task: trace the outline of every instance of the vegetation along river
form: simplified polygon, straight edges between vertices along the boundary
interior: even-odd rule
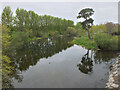
[[[27,8],[21,6],[17,6],[15,11],[9,6],[5,6],[1,14],[1,19],[2,23],[0,25],[1,30],[2,28],[1,35],[2,41],[0,44],[2,46],[2,50],[0,50],[2,57],[0,65],[1,67],[0,71],[2,71],[2,88],[61,88],[105,88],[108,84],[108,88],[112,86],[118,86],[111,82],[116,81],[111,78],[107,79],[113,75],[109,75],[109,70],[113,71],[114,66],[118,66],[117,58],[120,53],[120,45],[119,41],[120,33],[118,30],[119,24],[108,20],[106,23],[98,21],[105,24],[99,24],[101,23],[95,25],[93,21],[98,22],[97,18],[92,18],[94,13],[98,13],[100,9],[96,12],[96,9],[90,6],[91,8],[80,9],[80,7],[75,9],[79,11],[78,15],[76,11],[72,17],[67,13],[69,18],[61,17],[59,13],[63,13],[62,11],[57,14],[52,14],[45,13],[50,10],[50,8],[43,13],[43,15],[40,15],[41,9],[40,11],[40,7],[36,13],[37,7],[36,10],[32,11],[33,7]],[[79,22],[71,21],[79,18]],[[54,17],[58,15],[60,17]],[[116,71],[114,72],[117,76]],[[46,6],[43,5],[45,9]],[[72,9],[68,11],[73,11]],[[57,5],[60,6],[61,9],[61,5]],[[66,7],[67,3],[65,6]],[[72,5],[74,4],[69,4]]]

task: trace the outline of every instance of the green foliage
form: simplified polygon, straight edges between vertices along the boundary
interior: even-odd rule
[[[81,18],[86,19],[82,22],[81,22],[83,29],[87,30],[88,29],[93,25],[93,21],[95,21],[91,18],[90,18],[94,13],[93,9],[89,8],[84,8],[86,9],[83,9],[80,11],[78,16],[77,17],[77,18]]]
[[[11,85],[11,80],[9,79],[14,70],[14,67],[12,67],[10,58],[8,56],[4,55],[2,55],[2,87],[5,88],[9,88]]]
[[[87,48],[88,49],[97,49],[97,46],[94,40],[88,39],[88,37],[89,36],[85,35],[79,38],[74,39],[74,43],[82,46],[83,47]]]
[[[80,37],[85,35],[86,33],[86,32],[82,27],[81,22],[78,22],[75,26],[74,28],[76,29],[76,33],[77,37]]]
[[[13,84],[12,86],[13,80],[14,77],[17,81],[18,79],[18,82],[21,82],[22,80],[22,76],[18,75],[19,71],[18,73],[18,69],[16,72],[16,68],[15,64],[12,63],[14,63],[8,56],[4,55],[2,55],[2,88],[14,88]]]
[[[81,37],[85,35],[86,35],[86,31],[84,30],[82,30],[78,29],[76,33],[77,33],[77,37]]]
[[[98,47],[99,48],[103,50],[118,50],[118,36],[111,36],[107,34],[103,33],[100,33],[95,36],[95,41]]]
[[[118,39],[120,36],[115,35],[113,36],[104,32],[106,29],[105,25],[100,25],[96,26],[93,26],[92,28],[94,32],[93,33],[93,39],[91,40],[87,39],[87,35],[86,37],[85,32],[82,37],[75,39],[74,42],[76,44],[78,44],[88,49],[97,49],[98,48],[102,50],[119,50],[118,45],[119,47],[118,43]]]
[[[6,77],[7,77],[8,74],[11,74],[14,69],[11,65],[11,62],[9,57],[5,55],[3,55],[2,58],[2,68],[3,76]]]
[[[118,34],[118,25],[116,23],[116,25],[111,22],[109,22],[105,24],[106,30],[103,32],[110,34],[108,35],[113,35]]]
[[[81,21],[82,27],[83,29],[87,30],[89,39],[91,39],[90,33],[89,30],[93,24],[93,21],[95,21],[91,18],[90,18],[94,13],[93,9],[91,8],[86,8],[84,9],[83,9],[80,11],[78,16],[77,17],[77,18],[81,18],[85,19],[82,23]]]
[[[100,49],[107,49],[110,43],[110,41],[111,37],[107,34],[100,33],[95,36],[95,40],[97,44]]]
[[[49,33],[49,37],[55,37],[60,36],[58,31],[57,30],[53,32],[51,32]]]
[[[110,47],[112,47],[108,50],[120,50],[119,47],[119,41],[118,41],[120,37],[120,36],[113,36],[110,41]]]
[[[79,29],[83,30],[81,23],[82,22],[78,22],[75,26],[75,29]]]
[[[90,32],[93,31],[93,34],[104,33],[106,30],[106,26],[103,24],[99,24],[101,25],[95,25],[97,26],[93,25],[90,29]]]
[[[6,52],[9,48],[10,42],[10,38],[11,38],[9,34],[10,30],[8,29],[6,25],[2,25],[2,49],[3,53]]]
[[[86,9],[82,9],[79,13],[79,16],[76,18],[82,18],[86,19],[93,15],[94,13],[94,12],[92,8],[84,8]]]
[[[3,9],[2,16],[2,24],[9,26],[13,24],[12,20],[13,22],[13,15],[12,17],[13,14],[10,7],[8,6],[7,6]]]
[[[21,48],[19,47],[22,46],[25,42],[26,44],[29,37],[29,36],[26,32],[16,31],[18,32],[14,32],[12,36],[11,44],[11,48],[19,48],[17,47]]]
[[[65,33],[67,36],[76,36],[77,34],[77,33],[76,29],[72,27],[68,27]]]
[[[3,30],[7,30],[3,32],[3,48],[7,50],[8,50],[9,47],[7,46],[10,45],[11,47],[11,49],[19,47],[26,43],[31,41],[34,40],[42,38],[47,38],[52,37],[61,36],[66,32],[67,28],[68,27],[72,27],[74,26],[74,22],[70,20],[62,19],[57,17],[53,17],[48,15],[44,15],[42,16],[37,14],[33,11],[28,11],[24,9],[18,8],[16,10],[16,15],[14,18],[12,12],[11,13],[11,8],[8,6],[4,8],[2,14],[2,23],[10,27],[8,27],[8,28],[4,26],[3,25]],[[7,29],[9,28],[10,30]]]
[[[99,33],[106,33],[110,35],[118,35],[119,34],[118,29],[118,24],[115,24],[111,22],[107,22],[109,23],[97,25],[95,26],[96,25],[92,26],[93,32],[94,34]],[[90,30],[91,32],[91,29]]]
[[[62,19],[57,17],[53,17],[48,15],[44,15],[42,16],[37,14],[33,11],[29,11],[22,9],[17,8],[16,13],[15,21],[14,23],[17,30],[18,31],[25,31],[25,29],[30,30],[32,30],[33,36],[36,37],[48,37],[49,35],[50,34],[55,31],[56,33],[56,30],[59,34],[63,34],[66,31],[68,26],[72,27],[74,26],[74,22],[70,20]]]
[[[9,77],[12,73],[14,71],[14,68],[11,66],[11,61],[10,58],[7,56],[7,54],[10,54],[8,52],[9,51],[9,46],[10,46],[10,35],[9,35],[10,30],[7,27],[6,25],[0,25],[0,27],[1,29],[0,29],[2,33],[1,37],[2,36],[2,43],[1,44],[2,44],[2,51],[0,50],[0,52],[3,52],[1,53],[2,55],[0,56],[1,57],[1,60],[0,60],[0,71],[2,71],[2,84],[3,86],[2,86],[3,88],[8,88],[9,87],[9,84],[8,83],[11,82],[11,80],[9,80]],[[3,84],[6,84],[6,85],[3,85]],[[2,66],[1,63],[2,63]],[[7,85],[6,82],[7,82]],[[8,76],[8,75],[10,75]]]
[[[104,44],[99,42],[107,41],[105,42],[106,46],[104,45],[106,47],[102,47],[103,48],[107,47],[108,43],[111,43],[111,46],[109,47],[117,48],[117,46],[114,46],[114,44],[110,42],[118,43],[117,42],[117,40],[115,36],[111,38],[111,36],[110,37],[111,42],[108,39],[109,36],[103,35],[104,39],[100,40],[98,40],[98,39],[103,36],[97,35],[100,33],[107,33],[110,35],[113,35],[117,33],[118,29],[117,27],[118,25],[111,23],[107,23],[102,25],[93,26],[93,20],[94,19],[90,18],[94,13],[93,9],[87,8],[80,11],[78,17],[76,18],[81,18],[86,19],[82,22],[78,22],[75,27],[74,24],[74,22],[70,20],[62,19],[57,17],[53,17],[48,15],[39,15],[37,14],[33,11],[29,11],[22,9],[17,8],[15,17],[13,17],[11,10],[9,6],[8,6],[4,8],[2,14],[2,23],[8,26],[8,29],[7,27],[3,25],[3,33],[2,37],[3,41],[2,40],[3,50],[6,51],[7,51],[9,47],[10,44],[11,46],[16,48],[21,46],[25,43],[29,42],[33,40],[44,38],[57,37],[62,36],[66,36],[64,35],[70,36],[81,37],[81,39],[78,39],[76,43],[78,42],[82,44],[86,44],[85,46],[90,44],[91,45],[90,48],[94,48],[91,46],[95,46],[91,43],[95,43],[91,39],[89,42],[84,35],[86,35],[87,32],[88,34],[89,39],[93,36],[96,35],[96,39],[95,37],[96,42],[98,45],[101,44],[100,47],[101,49],[101,45],[103,45]],[[84,43],[82,43],[78,41],[82,41],[82,42]],[[85,43],[84,42],[88,42],[87,44]],[[9,32],[12,31],[11,33]],[[85,41],[82,40],[87,40]],[[92,28],[90,27],[92,26]],[[89,47],[88,45],[87,47]],[[95,47],[96,49],[96,46]]]

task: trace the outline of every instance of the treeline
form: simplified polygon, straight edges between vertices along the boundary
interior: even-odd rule
[[[41,37],[45,35],[45,34],[50,35],[52,34],[50,33],[54,31],[59,34],[63,34],[66,31],[67,27],[72,27],[74,26],[74,22],[70,20],[62,19],[60,18],[47,15],[42,15],[44,16],[36,14],[34,11],[28,11],[24,9],[21,9],[17,8],[16,10],[16,14],[17,15],[13,16],[13,12],[12,12],[10,7],[8,6],[4,8],[2,14],[2,24],[7,25],[11,30],[11,32],[15,31],[16,33],[16,31],[27,32],[27,31],[33,35],[29,35],[32,37],[32,36]]]
[[[92,28],[93,30],[93,32],[96,33],[105,33],[111,35],[120,35],[120,30],[119,26],[120,28],[120,24],[115,24],[111,22],[108,22],[104,24],[96,25],[92,26],[91,30]]]
[[[57,36],[57,37],[66,35],[67,31],[67,28],[70,27],[74,27],[74,23],[73,21],[60,18],[47,15],[39,15],[34,12],[35,11],[30,11],[30,10],[28,11],[24,9],[17,8],[14,16],[12,11],[11,11],[11,7],[7,6],[3,9],[2,16],[2,25],[6,25],[9,30],[10,30],[9,32],[11,45],[11,49],[13,46],[13,48],[18,47],[24,44],[34,40],[39,39],[55,37]]]

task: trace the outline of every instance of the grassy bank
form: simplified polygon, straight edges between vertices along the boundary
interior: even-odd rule
[[[88,39],[88,37],[89,36],[85,35],[79,38],[74,39],[73,42],[78,45],[82,45],[81,46],[86,48],[87,49],[98,49],[96,42],[93,40]]]
[[[94,35],[92,40],[88,39],[88,37],[89,36],[85,35],[79,38],[75,38],[73,41],[75,44],[80,45],[83,47],[85,47],[87,49],[91,49],[98,50],[96,49],[107,50],[119,50],[118,45],[118,39],[120,36],[114,35],[116,36],[112,36],[104,33],[99,33],[95,35]]]

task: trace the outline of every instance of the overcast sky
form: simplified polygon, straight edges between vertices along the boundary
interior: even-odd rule
[[[78,22],[80,21],[76,18],[77,16],[79,11],[84,8],[89,7],[93,8],[95,12],[93,16],[94,20],[94,24],[102,24],[106,22],[112,22],[117,23],[118,21],[118,3],[116,2],[18,2],[20,3],[16,2],[2,2],[2,8],[0,9],[0,13],[1,13],[3,8],[6,6],[10,6],[13,12],[15,13],[16,8],[23,8],[27,10],[31,10],[36,12],[37,14],[42,15],[46,14],[49,15],[63,18],[73,20],[75,23]]]

